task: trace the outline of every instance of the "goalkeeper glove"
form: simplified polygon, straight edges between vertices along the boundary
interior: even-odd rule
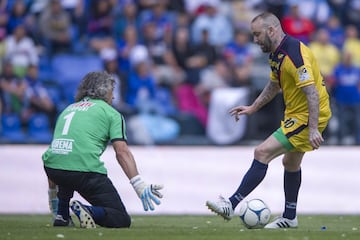
[[[143,205],[144,210],[146,211],[155,209],[154,206],[153,202],[157,205],[161,204],[159,198],[161,198],[164,196],[159,192],[163,187],[162,185],[152,184],[147,184],[141,179],[140,175],[138,175],[130,179],[130,184],[131,183],[138,196],[141,200]]]

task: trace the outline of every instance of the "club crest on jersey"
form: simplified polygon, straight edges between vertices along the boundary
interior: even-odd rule
[[[297,70],[297,71],[299,79],[299,81],[305,81],[310,79],[310,76],[306,68],[304,67],[302,67]]]
[[[280,52],[277,56],[280,61],[282,58],[284,58],[285,55],[281,53]]]

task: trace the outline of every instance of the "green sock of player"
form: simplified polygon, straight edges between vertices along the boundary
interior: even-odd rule
[[[254,159],[251,166],[247,172],[244,176],[240,185],[236,192],[232,195],[229,199],[232,204],[233,209],[235,209],[242,199],[244,198],[252,191],[257,187],[264,178],[266,174],[268,166],[267,164],[264,164],[255,159]]]
[[[301,182],[301,170],[300,170],[296,172],[292,172],[284,171],[284,183],[285,203],[285,209],[283,215],[284,218],[290,219],[294,219],[296,216],[296,212],[298,193],[300,188]]]

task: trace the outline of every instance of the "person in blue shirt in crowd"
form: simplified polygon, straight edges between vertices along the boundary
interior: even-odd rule
[[[352,55],[348,52],[344,52],[342,61],[336,68],[334,72],[334,82],[332,90],[338,112],[339,126],[338,136],[341,144],[354,143],[354,139],[358,145],[360,142],[360,68],[359,68],[352,64]]]

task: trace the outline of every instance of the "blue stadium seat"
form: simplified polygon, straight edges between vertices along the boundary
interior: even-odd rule
[[[68,83],[64,89],[63,87],[63,91],[64,99],[66,102],[66,104],[69,104],[74,102],[75,100],[75,96],[77,91],[78,85],[78,83]]]
[[[25,133],[22,128],[21,123],[20,116],[17,114],[3,114],[1,117],[2,130],[1,137],[2,142],[9,143],[24,143],[27,141],[27,137]]]
[[[46,143],[50,143],[52,138],[52,133],[50,129],[50,124],[47,115],[40,113],[35,113],[37,114],[33,114],[29,120],[28,125],[28,138],[29,142],[36,143],[44,144]]]
[[[53,78],[61,90],[61,94],[66,105],[74,101],[74,96],[76,92],[78,85],[84,76],[89,72],[95,71],[99,71],[103,70],[103,63],[100,57],[96,55],[92,54],[81,55],[75,54],[59,54],[54,56],[51,63],[51,66],[53,74]]]
[[[90,54],[88,55],[64,54],[58,54],[53,57],[51,64],[51,66],[55,81],[62,86],[66,86],[66,84],[70,82],[74,82],[79,83],[84,76],[89,72],[103,70],[103,64],[101,59],[99,56]]]
[[[51,67],[50,60],[48,56],[43,56],[43,55],[39,57],[39,63],[38,65],[39,75],[38,77],[40,81],[44,83],[48,82],[52,82],[53,81],[52,76],[53,78],[53,75]]]

